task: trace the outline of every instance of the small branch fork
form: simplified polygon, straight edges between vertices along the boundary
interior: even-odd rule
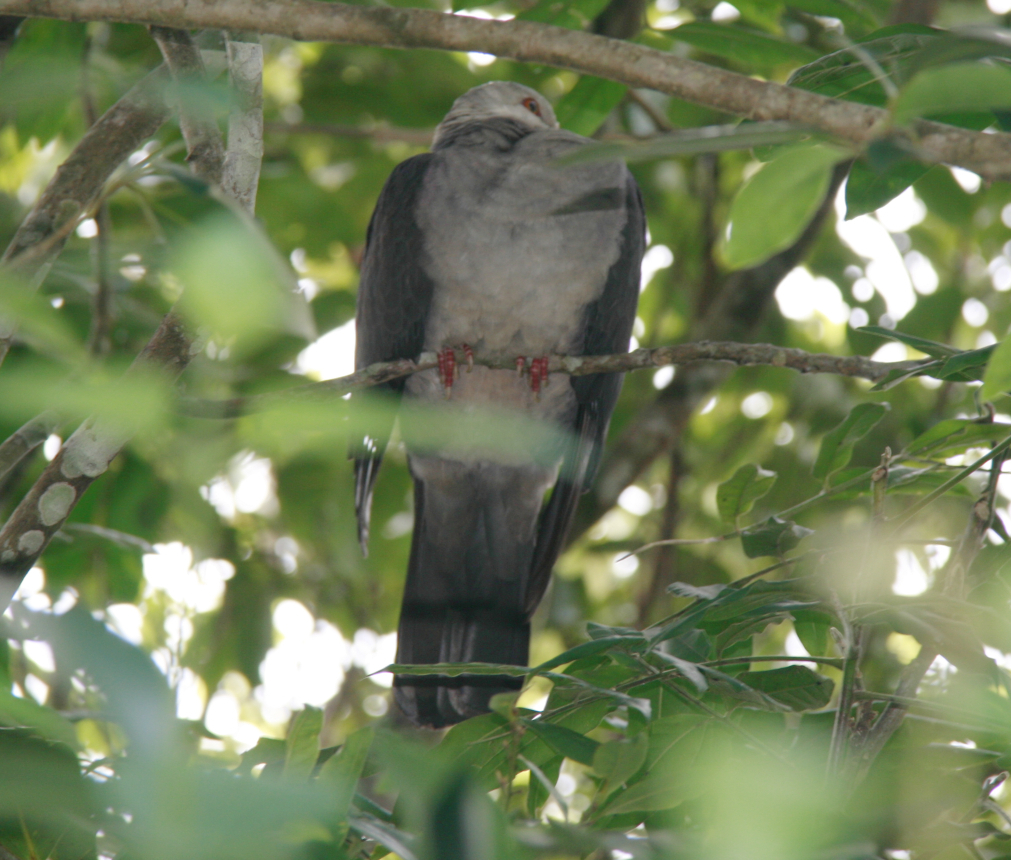
[[[703,341],[701,342],[639,349],[629,353],[592,356],[548,356],[546,372],[541,371],[543,381],[551,373],[563,373],[574,376],[602,373],[616,373],[675,365],[688,365],[700,362],[720,362],[743,366],[768,366],[789,368],[804,373],[827,373],[875,381],[885,377],[892,369],[912,369],[919,363],[914,361],[884,363],[857,356],[842,357],[765,344],[748,344]],[[406,359],[373,364],[347,376],[261,395],[218,401],[190,399],[182,401],[181,410],[187,415],[206,418],[231,418],[249,412],[259,411],[298,402],[316,402],[325,401],[419,372],[439,368],[441,358],[435,353],[423,353],[417,361]],[[462,349],[454,361],[497,369],[516,369],[519,359],[514,356],[481,356]]]

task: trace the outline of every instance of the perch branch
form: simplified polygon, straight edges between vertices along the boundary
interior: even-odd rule
[[[405,49],[425,48],[458,51],[478,51],[521,61],[539,63],[619,81],[632,87],[654,89],[676,97],[754,120],[788,120],[813,126],[828,135],[862,148],[889,128],[889,113],[884,109],[833,98],[742,75],[631,42],[553,26],[520,21],[485,20],[416,8],[368,7],[310,0],[53,0],[0,0],[0,14],[57,18],[76,21],[105,20],[190,29],[211,28],[279,35],[302,41],[324,41]],[[1011,135],[978,133],[934,122],[917,121],[903,134],[922,160],[960,165],[993,180],[1011,175]]]
[[[579,376],[600,373],[616,373],[675,365],[690,365],[702,362],[720,362],[740,366],[762,365],[788,368],[804,373],[827,373],[876,381],[895,368],[910,369],[920,364],[915,361],[884,363],[858,356],[841,357],[766,344],[747,344],[720,342],[700,342],[659,347],[652,349],[642,348],[629,353],[591,356],[550,356],[548,372]],[[436,353],[422,353],[417,361],[407,359],[376,363],[349,375],[326,381],[303,385],[276,392],[218,401],[190,399],[182,402],[182,410],[193,417],[228,418],[298,402],[328,401],[346,394],[437,367]],[[474,356],[474,364],[496,369],[515,370],[516,356]]]

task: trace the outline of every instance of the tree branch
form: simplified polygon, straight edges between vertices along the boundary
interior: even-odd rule
[[[107,469],[109,462],[116,456],[132,435],[128,428],[109,426],[90,418],[69,438],[12,514],[0,532],[0,606],[6,608],[25,575],[37,561],[53,535],[62,528],[66,520],[88,486]],[[173,379],[183,371],[190,358],[190,342],[178,317],[170,313],[134,363],[164,369]]]
[[[168,75],[163,67],[159,67],[147,75],[122,97],[87,131],[68,158],[63,162],[35,205],[19,226],[0,263],[35,285],[42,281],[53,259],[58,255],[79,217],[90,209],[115,169],[154,134],[169,115],[161,94]],[[0,364],[7,354],[15,326],[0,319]]]
[[[877,381],[894,369],[910,369],[921,364],[916,361],[884,363],[858,356],[841,357],[766,344],[746,344],[722,342],[700,342],[642,349],[628,353],[588,356],[550,356],[548,372],[579,376],[601,373],[615,373],[674,365],[691,365],[703,362],[718,362],[741,366],[759,365],[788,368],[804,373],[826,373]],[[182,411],[189,416],[207,418],[228,418],[298,402],[322,402],[419,372],[433,369],[438,366],[436,353],[422,353],[417,362],[409,359],[376,363],[346,376],[269,393],[219,401],[190,399],[181,402]],[[495,369],[515,370],[518,356],[473,356],[474,364]],[[458,358],[458,364],[466,363],[462,352]]]
[[[222,190],[237,202],[251,216],[255,210],[256,195],[263,154],[263,130],[262,85],[263,53],[259,38],[255,33],[227,33],[226,40],[229,70],[236,101],[229,118],[228,145],[225,157]]]
[[[15,469],[40,445],[53,433],[59,422],[54,413],[46,412],[32,419],[17,430],[0,445],[0,485],[4,482],[11,473]]]
[[[483,20],[422,9],[353,6],[314,0],[129,0],[0,0],[0,14],[17,14],[73,20],[100,20],[152,24],[185,29],[208,28],[276,34],[303,41],[325,41],[406,49],[425,48],[459,51],[479,51],[522,61],[535,62],[619,81],[633,87],[655,89],[670,95],[753,120],[787,120],[811,125],[828,135],[861,147],[886,132],[890,115],[885,109],[835,99],[728,71],[637,44],[579,31],[528,22]],[[892,130],[893,134],[905,135],[920,159],[963,166],[991,179],[1011,177],[1011,135],[980,133],[928,121],[917,121],[906,131]]]
[[[201,54],[187,31],[157,26],[151,26],[150,31],[161,52],[174,81],[180,85],[177,98],[180,126],[187,148],[187,158],[196,176],[213,186],[221,184],[225,154],[222,136],[211,110],[200,97],[188,98],[185,86],[196,87],[206,83],[207,77]]]

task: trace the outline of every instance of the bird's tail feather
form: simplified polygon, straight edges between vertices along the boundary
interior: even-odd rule
[[[479,662],[523,666],[527,664],[530,625],[524,602],[533,549],[539,498],[533,497],[520,511],[514,504],[517,486],[503,487],[500,473],[491,481],[481,474],[471,474],[468,481],[454,480],[449,487],[415,476],[415,524],[398,635],[397,663],[404,664]],[[456,678],[400,675],[395,680],[395,698],[402,711],[416,724],[439,728],[488,711],[490,699],[496,694],[520,689],[522,677],[462,675]]]

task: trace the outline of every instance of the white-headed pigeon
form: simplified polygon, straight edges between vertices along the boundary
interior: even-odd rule
[[[595,161],[559,166],[558,161],[590,141],[559,127],[550,103],[532,89],[507,81],[478,86],[458,98],[436,131],[432,152],[411,157],[396,167],[383,188],[369,226],[358,295],[356,367],[437,352],[440,367],[386,384],[386,392],[437,412],[445,433],[413,432],[410,419],[400,418],[415,490],[414,530],[398,632],[398,664],[478,662],[527,665],[530,619],[544,593],[581,493],[592,481],[622,381],[620,374],[546,378],[547,356],[626,352],[635,318],[645,240],[645,219],[639,189],[627,168],[619,161]],[[394,680],[398,706],[416,724],[438,728],[487,711],[492,695],[519,688],[520,679],[507,676],[401,676]],[[455,417],[490,409],[541,422],[561,432],[533,435],[528,455],[502,454],[453,433]],[[355,446],[356,510],[363,551],[367,544],[372,492],[390,427]],[[520,370],[460,369],[471,356],[521,356]]]

